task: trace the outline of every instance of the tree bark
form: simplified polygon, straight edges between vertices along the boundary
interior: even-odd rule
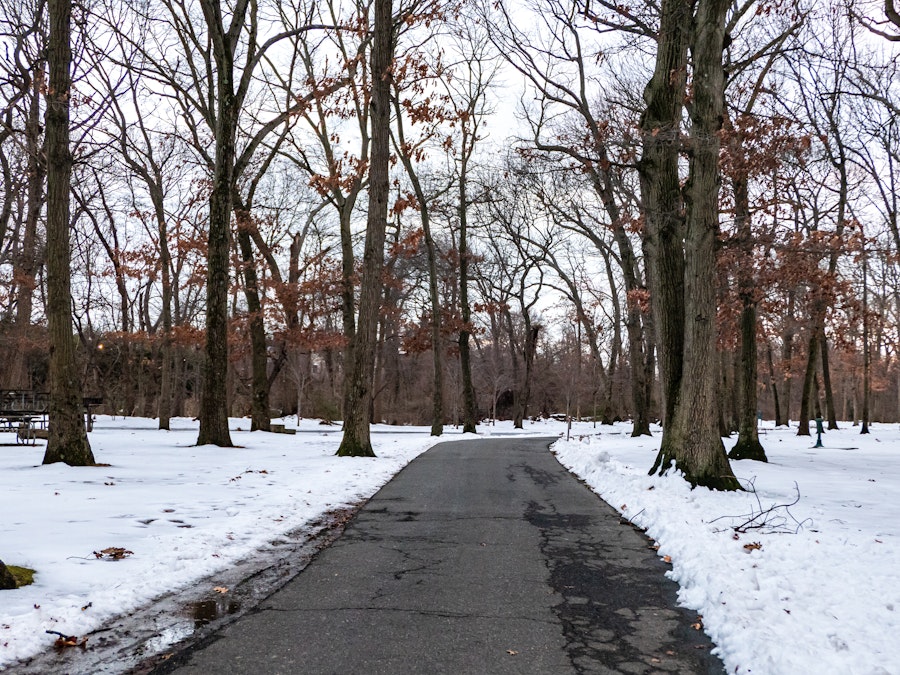
[[[788,296],[787,312],[785,319],[785,326],[782,336],[782,361],[784,392],[783,418],[778,426],[788,426],[790,419],[791,400],[792,396],[793,372],[792,364],[795,329],[794,324],[795,290],[791,289]]]
[[[467,190],[468,168],[468,154],[465,140],[466,130],[464,125],[463,154],[460,168],[458,204],[459,232],[459,298],[461,310],[462,327],[459,334],[458,342],[460,353],[460,364],[463,389],[463,433],[476,433],[477,415],[477,401],[472,377],[470,339],[471,311],[469,296],[469,259],[468,236],[468,197]]]
[[[819,339],[824,392],[825,396],[826,412],[828,424],[828,430],[834,430],[838,429],[837,419],[829,363],[828,347],[827,338],[823,326],[819,334]]]
[[[412,185],[418,204],[426,251],[428,275],[428,285],[431,314],[432,365],[433,375],[431,436],[441,436],[443,431],[443,394],[444,388],[443,379],[443,352],[441,334],[442,311],[438,286],[437,258],[435,242],[432,235],[429,204],[407,148],[399,93],[394,99],[394,107],[396,114],[396,125],[398,137],[397,152]]]
[[[384,262],[384,248],[387,224],[387,205],[389,189],[391,68],[393,56],[392,0],[374,0],[374,34],[371,58],[372,89],[371,100],[371,135],[372,149],[369,167],[369,199],[360,296],[359,316],[351,350],[352,359],[346,372],[347,384],[345,403],[343,436],[337,454],[341,456],[374,456],[370,436],[370,417],[374,383],[373,373],[379,311],[381,303],[381,275]]]
[[[154,206],[156,211],[159,241],[162,293],[162,334],[160,340],[160,354],[161,364],[160,387],[157,410],[158,418],[158,426],[160,430],[169,430],[173,406],[172,375],[173,365],[172,332],[172,304],[171,255],[168,249],[168,233],[164,208],[160,194],[158,202],[154,198]]]
[[[206,22],[216,64],[216,86],[215,153],[209,219],[207,275],[206,322],[202,392],[200,401],[198,445],[211,444],[226,447],[233,446],[228,427],[228,400],[227,395],[228,357],[227,337],[228,327],[228,290],[230,271],[230,229],[238,106],[234,78],[234,56],[247,8],[248,0],[238,0],[233,12],[229,29],[224,28],[221,5],[213,0],[200,0]]]
[[[253,226],[250,222],[251,215],[243,204],[239,210],[236,206],[237,234],[241,258],[244,292],[247,304],[251,347],[251,431],[261,430],[270,431],[269,379],[267,373],[268,355],[258,278],[253,257],[252,241],[249,229]]]
[[[524,368],[522,381],[517,388],[516,407],[514,421],[514,428],[522,429],[524,420],[527,415],[527,410],[531,393],[534,359],[536,352],[538,337],[541,327],[532,324],[526,313],[525,342],[523,354]]]
[[[750,459],[767,462],[765,451],[759,440],[757,412],[757,361],[758,357],[756,341],[757,321],[756,317],[757,309],[756,302],[744,300],[741,316],[741,349],[739,437],[737,443],[728,455],[730,459]]]
[[[684,333],[684,259],[682,245],[684,234],[684,220],[679,170],[680,126],[687,71],[687,56],[692,18],[691,3],[667,0],[661,6],[659,35],[654,73],[644,92],[646,108],[641,117],[642,155],[638,164],[645,220],[642,244],[645,257],[657,342],[662,392],[664,434],[673,421],[681,381]]]
[[[656,70],[645,95],[649,107],[642,121],[645,150],[666,160],[655,172],[644,169],[648,195],[648,224],[652,217],[656,234],[654,304],[659,305],[671,291],[663,288],[661,282],[669,281],[682,295],[674,301],[681,314],[675,317],[668,306],[656,307],[664,364],[667,417],[660,451],[653,469],[668,470],[672,461],[691,484],[726,490],[740,489],[726,456],[717,425],[715,252],[718,230],[719,140],[724,104],[724,74],[722,56],[728,0],[698,0],[692,41],[693,68],[689,176],[685,189],[686,223],[683,251],[679,240],[664,237],[678,232],[678,223],[668,224],[666,218],[677,219],[678,209],[669,214],[659,208],[665,204],[677,207],[677,126],[684,93],[684,80],[677,70],[686,67],[686,51],[691,20],[691,2],[663,1]],[[666,101],[665,116],[651,113],[656,102]],[[660,142],[648,139],[666,137],[675,151],[660,149]],[[682,284],[678,284],[678,269],[682,270]],[[681,335],[673,328],[681,326]]]
[[[50,35],[48,45],[49,86],[47,92],[46,128],[47,162],[47,275],[47,311],[50,346],[50,382],[48,443],[43,460],[44,465],[61,461],[74,466],[94,465],[95,461],[86,433],[79,370],[76,362],[71,313],[70,228],[70,183],[73,160],[69,145],[69,107],[71,96],[71,0],[48,0]]]
[[[779,390],[775,374],[771,343],[767,342],[767,361],[770,385],[772,392],[775,417],[775,426],[780,426],[785,423],[779,396]]]
[[[20,251],[16,259],[16,268],[14,275],[18,280],[14,337],[14,347],[6,387],[28,389],[31,385],[27,364],[27,357],[29,353],[29,335],[32,323],[33,296],[36,285],[35,277],[38,268],[37,245],[38,224],[44,203],[46,170],[42,140],[42,128],[40,111],[41,89],[44,83],[43,64],[37,63],[34,67],[34,73],[27,121],[25,125],[25,149],[27,157],[27,190],[26,213]]]
[[[871,365],[870,335],[868,317],[868,257],[864,247],[862,253],[863,263],[862,267],[863,281],[862,316],[863,330],[863,396],[861,416],[861,434],[869,434],[871,377],[870,375]],[[854,412],[857,407],[854,403]]]
[[[765,451],[759,440],[757,414],[758,400],[757,297],[757,285],[754,277],[753,242],[747,177],[741,175],[732,180],[735,205],[735,222],[741,259],[737,275],[739,297],[741,301],[739,389],[738,406],[738,441],[727,456],[731,459],[749,459],[767,462]],[[731,130],[735,155],[741,158],[744,154],[742,133]]]
[[[816,331],[813,331],[810,336],[807,359],[807,363],[805,372],[798,424],[798,436],[810,436],[809,423],[812,416],[810,410],[812,399],[815,380],[816,363],[818,358],[818,335]]]

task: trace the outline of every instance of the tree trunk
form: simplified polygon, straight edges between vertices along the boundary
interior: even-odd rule
[[[806,369],[803,379],[803,391],[800,398],[800,412],[797,431],[797,436],[810,436],[809,423],[813,415],[811,411],[815,403],[813,399],[813,391],[815,387],[816,373],[816,363],[819,357],[819,341],[817,332],[813,331],[809,339],[809,349],[806,356]]]
[[[691,110],[691,148],[688,183],[685,188],[686,228],[682,259],[678,242],[660,242],[656,260],[667,273],[657,274],[655,291],[659,293],[662,279],[671,279],[682,292],[680,323],[683,337],[681,358],[673,358],[672,349],[679,341],[671,332],[678,319],[661,310],[663,337],[659,347],[664,350],[670,379],[666,383],[666,425],[659,455],[652,470],[667,471],[672,461],[690,483],[717,489],[741,489],[728,463],[717,425],[716,348],[716,306],[715,253],[718,230],[719,140],[724,104],[724,76],[722,54],[728,0],[698,0],[692,48],[693,64],[693,102]],[[664,0],[656,71],[647,92],[648,107],[661,88],[670,87],[677,102],[669,111],[679,113],[684,90],[674,86],[670,78],[682,79],[668,70],[660,74],[660,65],[684,66],[683,57],[673,58],[666,46],[665,29],[671,30],[682,50],[686,47],[686,36],[691,18],[687,3]],[[671,190],[677,186],[677,166],[675,172],[657,173],[657,188]],[[670,245],[672,261],[683,260],[683,286],[677,285],[678,278],[664,261],[668,258]],[[677,392],[672,391],[673,364],[680,361],[681,367]],[[662,127],[677,132],[677,115],[672,115]],[[644,118],[642,127],[646,137],[654,134]],[[661,205],[660,200],[651,198],[648,208]],[[676,154],[678,145],[670,138]],[[661,240],[664,229],[657,230]],[[657,127],[657,135],[666,134]],[[666,217],[656,213],[654,219]]]
[[[250,227],[250,213],[242,207],[236,210],[237,234],[241,257],[244,292],[248,310],[251,351],[251,431],[261,430],[270,431],[269,379],[267,373],[268,357],[264,323],[257,275],[253,255]]]
[[[223,24],[221,4],[212,0],[201,0],[201,5],[209,32],[216,64],[216,87],[215,154],[209,218],[205,342],[202,392],[200,401],[198,445],[211,444],[226,447],[232,446],[228,424],[228,349],[227,345],[230,229],[238,104],[234,84],[234,57],[239,31],[233,28],[240,25],[246,12],[246,2],[239,2],[232,16],[232,28],[226,31]]]
[[[738,441],[727,456],[732,459],[749,459],[767,462],[767,457],[758,436],[757,402],[758,390],[757,309],[757,284],[753,274],[753,237],[749,204],[749,192],[746,176],[734,177],[732,182],[735,204],[735,221],[741,256],[741,263],[737,272],[739,296],[741,301],[740,346],[738,401]],[[739,132],[732,134],[737,156],[744,156],[742,137]]]
[[[739,437],[737,443],[728,455],[732,459],[750,459],[767,462],[767,458],[758,436],[757,401],[757,348],[756,341],[757,321],[756,316],[757,310],[756,303],[745,297],[741,317],[741,347]]]
[[[679,165],[681,139],[680,126],[686,81],[687,57],[692,19],[689,4],[675,0],[665,0],[661,6],[660,25],[654,73],[643,94],[647,106],[641,117],[642,155],[638,164],[645,221],[642,243],[646,262],[647,276],[656,333],[662,391],[664,439],[673,421],[681,381],[684,334],[684,257],[682,247],[684,236],[684,224]]]
[[[477,415],[477,404],[472,375],[470,341],[471,310],[469,299],[469,261],[468,238],[468,206],[467,183],[468,157],[465,153],[465,143],[463,143],[464,153],[460,168],[458,213],[459,221],[459,273],[461,317],[463,323],[458,340],[460,355],[460,364],[463,389],[463,433],[476,433]],[[467,131],[464,126],[463,133]]]
[[[793,318],[795,302],[795,292],[793,289],[789,292],[785,327],[782,337],[782,362],[784,390],[784,416],[783,418],[784,426],[788,426],[790,421],[790,412],[792,401],[793,367],[792,369],[794,330]]]
[[[160,379],[160,388],[157,411],[160,430],[169,430],[173,404],[172,378],[173,360],[172,337],[172,302],[171,259],[168,247],[168,234],[164,211],[160,194],[159,203],[155,200],[159,238],[162,293],[162,332],[160,346],[161,372]]]
[[[341,409],[344,421],[352,404],[349,373],[351,368],[356,331],[356,301],[354,288],[356,275],[351,224],[352,215],[349,209],[343,207],[340,212],[340,225],[342,260],[341,293],[342,330],[345,341],[342,352],[343,380]]]
[[[387,205],[389,189],[391,68],[393,53],[392,8],[391,0],[374,0],[374,34],[371,59],[372,86],[371,103],[371,133],[372,149],[369,167],[369,199],[360,296],[359,317],[352,345],[352,358],[345,373],[347,380],[345,403],[343,436],[337,454],[341,456],[374,456],[370,436],[370,414],[373,391],[373,371],[382,283],[381,283],[387,222]]]
[[[817,333],[813,331],[810,337],[808,351],[807,364],[805,372],[804,380],[798,424],[797,436],[810,436],[809,424],[811,417],[810,407],[813,402],[812,400],[816,368],[816,364],[818,357],[818,340]]]
[[[820,345],[823,385],[825,396],[826,412],[828,423],[828,430],[834,430],[838,429],[837,418],[829,365],[828,346],[826,335],[823,327],[819,334],[819,345]]]
[[[30,351],[29,338],[32,323],[33,297],[36,282],[35,278],[38,267],[37,250],[37,231],[43,205],[46,169],[41,139],[42,127],[40,111],[41,89],[44,83],[43,66],[38,64],[35,68],[27,121],[25,127],[25,145],[28,177],[26,211],[21,247],[17,256],[14,276],[17,280],[16,311],[13,352],[6,382],[6,387],[26,389],[31,387],[27,364],[27,357]]]
[[[774,365],[771,344],[767,340],[767,359],[769,375],[770,385],[772,391],[775,417],[775,425],[778,426],[786,425],[787,423],[782,413],[782,409],[780,404],[779,391],[775,375]]]
[[[69,147],[69,104],[71,97],[71,4],[70,0],[48,0],[50,36],[48,46],[49,86],[47,91],[46,130],[47,158],[47,312],[50,346],[50,362],[49,433],[43,464],[61,461],[74,466],[94,465],[95,461],[85,430],[81,387],[76,359],[71,317],[70,226],[70,182],[73,159]]]
[[[862,268],[863,278],[862,318],[863,328],[863,396],[861,416],[861,434],[869,434],[870,402],[871,380],[870,374],[871,364],[870,337],[868,317],[868,271],[867,254],[864,247],[863,252],[863,264]]]
[[[533,366],[537,345],[537,340],[541,327],[532,325],[526,314],[526,332],[523,356],[524,365],[523,378],[518,388],[517,402],[514,421],[514,428],[522,429],[524,420],[527,415],[527,409],[530,397],[533,373]]]
[[[397,151],[412,185],[418,203],[426,250],[428,274],[428,283],[431,317],[432,362],[433,369],[432,408],[431,436],[438,436],[442,435],[444,414],[443,409],[443,352],[441,334],[442,313],[438,285],[438,280],[436,247],[432,236],[429,204],[408,152],[402,120],[403,116],[399,94],[394,99],[398,138]]]

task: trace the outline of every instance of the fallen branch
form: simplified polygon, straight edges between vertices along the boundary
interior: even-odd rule
[[[797,534],[808,523],[812,523],[811,519],[798,520],[789,509],[799,503],[801,497],[798,484],[794,483],[796,495],[795,499],[788,503],[771,505],[767,508],[763,507],[760,496],[755,488],[755,478],[748,481],[745,490],[754,496],[758,508],[752,509],[750,513],[737,516],[724,516],[711,520],[710,523],[727,519],[732,520],[741,519],[740,524],[729,527],[736,533],[745,533],[752,530],[760,531],[765,534],[777,534],[790,533]]]

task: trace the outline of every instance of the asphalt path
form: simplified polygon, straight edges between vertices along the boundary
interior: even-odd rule
[[[250,613],[159,667],[154,673],[204,674],[446,674],[665,673],[724,673],[721,662],[709,653],[713,646],[702,632],[692,627],[698,616],[675,606],[676,585],[664,576],[668,566],[651,550],[649,541],[559,465],[547,448],[551,439],[516,438],[450,442],[438,445],[414,460],[364,506],[335,543],[320,553],[304,571]]]

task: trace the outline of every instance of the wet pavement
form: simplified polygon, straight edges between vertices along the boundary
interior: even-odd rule
[[[9,675],[119,675],[126,673],[141,675],[150,671],[173,653],[209,636],[257,606],[299,573],[318,553],[340,535],[346,522],[356,509],[350,506],[329,512],[302,528],[282,535],[253,557],[242,560],[206,579],[199,580],[191,588],[167,595],[140,609],[118,617],[88,635],[85,649],[46,650],[23,662],[0,670]],[[226,596],[213,590],[217,585],[229,588]]]
[[[518,439],[456,441],[438,445],[412,462],[359,511],[340,538],[317,555],[306,569],[256,607],[155,666],[154,674],[400,673],[504,674],[601,673],[724,673],[707,637],[692,627],[697,615],[675,606],[677,586],[663,575],[669,567],[655,554],[645,536],[620,519],[617,513],[561,467],[546,447],[551,439]]]

